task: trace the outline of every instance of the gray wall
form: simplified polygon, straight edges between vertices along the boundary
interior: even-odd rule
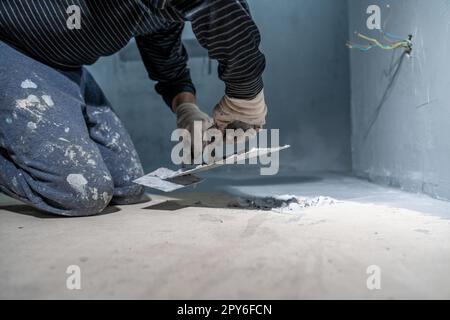
[[[292,145],[292,149],[283,154],[282,165],[291,166],[303,171],[346,171],[351,169],[350,140],[349,76],[348,53],[344,45],[348,33],[346,0],[249,0],[253,14],[261,30],[263,41],[262,47],[267,57],[267,70],[265,74],[266,96],[270,110],[268,121],[268,128],[281,128],[281,143],[288,143]],[[171,145],[169,140],[170,134],[175,125],[175,119],[169,110],[155,93],[141,62],[137,61],[124,61],[126,55],[134,56],[136,51],[133,45],[124,56],[116,55],[102,59],[91,69],[130,132],[147,171],[165,165],[169,165]],[[217,77],[214,65],[212,74],[208,74],[208,58],[193,58],[191,62],[192,75],[197,86],[200,103],[203,109],[210,112],[223,93],[224,87]],[[187,38],[192,36],[187,32]]]
[[[407,0],[385,1],[363,0],[354,1],[349,0],[349,25],[350,37],[356,29],[380,37],[376,31],[368,32],[365,26],[366,17],[365,10],[371,4],[379,4],[382,8],[382,18],[386,31],[401,35],[414,34],[414,49],[412,57],[401,58],[401,51],[396,52],[376,50],[365,53],[352,51],[351,58],[352,125],[353,168],[357,175],[412,191],[424,192],[435,197],[450,199],[450,106],[450,0]]]

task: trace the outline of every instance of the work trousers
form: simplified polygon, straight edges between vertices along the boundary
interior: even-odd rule
[[[137,153],[128,133],[108,102],[99,86],[88,71],[83,67],[69,71],[58,70],[33,59],[0,41],[0,190],[6,194],[48,213],[66,216],[82,216],[99,214],[110,204],[130,204],[145,201],[144,189],[131,181],[143,175],[143,170]]]

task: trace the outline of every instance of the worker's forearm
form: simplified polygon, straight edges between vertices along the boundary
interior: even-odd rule
[[[172,108],[173,112],[176,112],[177,107],[185,103],[191,103],[195,104],[197,103],[196,98],[196,96],[190,92],[182,92],[177,95],[174,98],[172,102]]]
[[[262,76],[265,66],[265,57],[259,48],[261,39],[259,31],[254,20],[252,19],[247,1],[241,0],[197,0],[195,1],[171,1],[172,5],[180,12],[184,12],[189,15],[193,31],[201,45],[208,50],[208,57],[219,62],[218,74],[220,79],[225,82],[227,96],[238,99],[249,100],[254,99],[264,87]]]

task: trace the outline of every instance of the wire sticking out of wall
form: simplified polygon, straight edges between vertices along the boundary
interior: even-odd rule
[[[369,42],[366,44],[359,44],[348,41],[346,45],[351,49],[353,49],[365,52],[370,50],[374,48],[378,48],[384,50],[389,50],[404,49],[409,56],[412,52],[413,46],[412,40],[414,36],[409,35],[407,39],[379,30],[383,34],[383,38],[388,42],[387,44],[381,43],[381,41],[358,32],[354,32],[358,37]]]

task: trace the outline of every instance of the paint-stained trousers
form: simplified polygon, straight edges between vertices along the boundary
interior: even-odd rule
[[[0,190],[8,195],[49,213],[67,216],[81,216],[98,214],[109,204],[130,204],[145,201],[144,189],[131,181],[143,175],[143,169],[132,142],[121,122],[112,109],[98,85],[86,69],[82,68],[70,72],[57,70],[39,62],[21,53],[0,41]]]

